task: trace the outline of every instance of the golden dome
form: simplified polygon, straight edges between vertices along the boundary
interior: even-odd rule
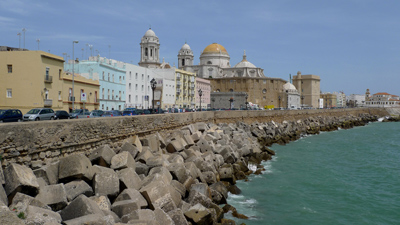
[[[221,53],[229,55],[225,48],[221,45],[216,43],[214,43],[209,45],[204,49],[202,54],[213,53]]]

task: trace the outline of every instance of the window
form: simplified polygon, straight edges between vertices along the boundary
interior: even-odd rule
[[[145,48],[145,56],[148,56],[148,48]]]
[[[108,89],[108,99],[110,99],[110,89]],[[108,106],[107,109],[108,111]]]
[[[59,69],[59,77],[61,80],[62,69]]]
[[[132,79],[132,75],[130,70],[129,75],[129,79],[131,80]]]
[[[121,83],[122,79],[121,81],[121,76],[119,76],[119,83]]]
[[[6,94],[7,99],[8,98],[12,98],[12,89],[7,89]]]
[[[105,74],[103,70],[102,75],[102,80],[105,80]],[[103,108],[104,108],[104,107],[103,106]]]
[[[114,90],[112,90],[112,98],[114,101]]]
[[[264,88],[262,92],[265,94],[267,92],[266,88],[265,90]]]
[[[112,74],[112,82],[114,82],[114,74]]]
[[[102,88],[102,99],[104,99],[104,88]],[[104,110],[104,107],[103,108]]]
[[[82,96],[84,92],[84,90],[82,88],[80,91],[80,98],[82,102]]]
[[[110,73],[108,73],[108,81],[110,81]]]
[[[58,100],[62,100],[61,93],[61,91],[59,91],[58,98]]]
[[[129,103],[131,103],[131,95],[129,95]]]
[[[49,77],[49,72],[50,68],[48,67],[46,67],[46,77]]]
[[[12,66],[10,63],[8,66],[7,64],[8,73],[12,73]]]
[[[185,59],[182,59],[182,66],[185,66]]]
[[[144,74],[142,74],[142,82],[144,79]]]
[[[72,88],[69,88],[69,97],[72,97]]]
[[[119,91],[119,97],[118,95],[120,101],[121,99],[121,91]]]
[[[104,104],[102,104],[102,110],[104,110]]]
[[[233,89],[228,90],[231,92],[233,92]]]
[[[150,49],[150,54],[151,58],[153,55],[153,51],[154,50]]]
[[[135,87],[135,91],[139,90],[138,89],[138,84],[136,84]]]
[[[135,74],[135,78],[137,81],[138,77],[138,73]]]
[[[129,91],[131,91],[131,83],[129,83]]]
[[[143,84],[141,90],[143,93],[144,89],[144,85]]]

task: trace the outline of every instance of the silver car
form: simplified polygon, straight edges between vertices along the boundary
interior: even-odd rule
[[[24,114],[23,119],[23,121],[31,121],[48,120],[53,120],[55,117],[55,112],[52,110],[54,109],[46,108],[34,108],[36,109],[32,109],[26,114]]]

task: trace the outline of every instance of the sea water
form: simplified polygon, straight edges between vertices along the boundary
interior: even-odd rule
[[[400,224],[400,123],[387,123],[375,122],[366,126],[330,132],[324,132],[318,135],[308,136],[283,146],[275,145],[271,147],[276,153],[272,160],[263,163],[266,170],[260,175],[249,175],[249,181],[238,181],[237,185],[243,192],[239,195],[229,195],[228,203],[236,207],[237,211],[249,217],[249,220],[240,220],[227,215],[226,217],[235,220],[237,224],[244,223],[249,225],[254,224],[301,225],[322,224],[326,225],[333,224]]]

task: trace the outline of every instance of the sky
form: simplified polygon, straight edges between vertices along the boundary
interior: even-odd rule
[[[265,76],[289,80],[289,74],[294,75],[299,71],[303,74],[311,74],[321,76],[321,92],[343,91],[346,95],[355,94],[364,94],[368,87],[372,93],[383,92],[400,95],[400,91],[397,87],[400,83],[400,1],[396,0],[253,0],[246,1],[240,0],[221,1],[215,0],[188,1],[119,0],[112,1],[96,0],[78,1],[30,0],[0,0],[0,46],[23,47],[30,50],[43,50],[61,56],[65,53],[72,57],[73,40],[80,41],[75,45],[74,56],[86,60],[90,54],[102,56],[137,65],[140,60],[140,40],[150,27],[160,39],[160,58],[173,65],[177,65],[177,55],[183,44],[187,43],[194,52],[194,65],[199,64],[199,57],[204,48],[213,43],[217,43],[225,47],[230,56],[230,64],[235,65],[241,61],[245,49],[248,61],[263,69]]]

